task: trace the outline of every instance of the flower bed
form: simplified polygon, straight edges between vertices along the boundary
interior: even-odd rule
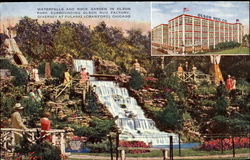
[[[141,141],[120,141],[119,145],[121,146],[119,147],[136,147],[145,148],[149,148],[150,146],[145,143]],[[151,151],[144,149],[146,150],[129,150],[129,153],[133,154],[142,153],[150,152]]]
[[[218,139],[212,140],[204,142],[201,147],[202,150],[208,150],[206,151],[215,150],[221,150],[222,148],[222,143],[223,145],[223,150],[229,150],[233,148],[233,143],[232,138],[226,138],[221,141],[220,139]],[[241,137],[234,137],[234,144],[235,148],[249,148],[250,146],[250,140],[249,138]]]

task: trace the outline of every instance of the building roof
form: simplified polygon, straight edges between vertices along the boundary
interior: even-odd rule
[[[242,24],[240,23],[230,23],[216,20],[205,18],[200,17],[186,14],[182,14],[178,16],[169,20],[168,22],[169,22],[180,17],[184,15],[186,16],[193,17],[201,19],[205,19],[206,20],[218,22],[222,23],[235,25],[236,24]]]

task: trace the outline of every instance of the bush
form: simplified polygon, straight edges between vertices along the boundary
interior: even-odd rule
[[[74,130],[74,134],[78,136],[88,137],[88,141],[91,142],[100,142],[105,139],[107,138],[107,134],[112,131],[114,123],[112,120],[103,120],[96,117],[93,117],[92,121],[90,123],[89,127],[83,126],[73,126]]]
[[[14,111],[13,108],[14,104],[20,102],[22,95],[25,91],[23,87],[8,87],[4,89],[4,91],[2,90],[0,94],[1,99],[0,104],[1,104],[0,111],[0,117],[3,117],[3,119],[8,118],[10,117],[12,112]]]
[[[135,70],[131,70],[131,74],[130,72],[131,78],[128,84],[129,86],[130,87],[136,90],[137,90],[141,89],[144,82],[143,83],[143,79],[141,75],[138,71]]]
[[[165,126],[166,129],[174,130],[179,129],[182,127],[182,121],[183,121],[182,117],[182,113],[180,113],[179,109],[178,111],[178,107],[175,103],[172,96],[171,95],[167,95],[167,100],[168,102],[164,109],[160,111],[156,112],[156,116],[158,120],[159,120],[161,125]]]
[[[218,98],[215,105],[215,111],[217,115],[225,115],[227,111],[228,103],[224,97],[218,97]]]
[[[23,116],[28,117],[27,122],[27,124],[31,127],[36,127],[36,122],[41,118],[43,111],[43,107],[42,107],[40,102],[37,102],[35,101],[30,98],[24,98],[26,99],[22,99],[21,102],[22,106],[24,107]]]
[[[207,141],[203,143],[200,149],[209,151],[214,150],[221,150],[222,144],[223,146],[223,150],[229,150],[233,148],[233,145],[232,138],[226,138],[222,140],[218,139]],[[235,148],[249,148],[250,146],[250,139],[245,137],[241,138],[242,137],[234,137],[233,140],[234,140]]]
[[[240,43],[232,41],[228,42],[222,42],[215,45],[215,50],[222,49],[232,48],[236,47],[240,47]]]
[[[32,144],[27,141],[28,140],[23,139],[20,144],[20,146],[17,146],[15,150],[19,154],[27,156],[29,158],[41,160],[61,160],[62,157],[60,149],[56,146],[55,146],[50,143],[46,141],[43,142],[38,144]]]
[[[87,148],[89,149],[91,153],[99,153],[110,152],[110,145],[108,141],[102,141],[104,142],[96,143],[88,143],[83,146]],[[115,151],[115,147],[113,142],[113,152]]]
[[[51,76],[56,78],[63,79],[65,70],[66,70],[67,66],[65,64],[53,63],[51,65]]]
[[[145,143],[146,142],[140,141],[120,141],[119,144],[121,147],[138,147],[145,148],[149,148],[150,146]],[[129,153],[133,154],[144,153],[149,152],[151,151],[144,149],[146,150],[129,150]]]
[[[12,77],[13,75],[14,77],[12,81],[12,82],[15,86],[19,86],[24,85],[26,84],[28,80],[28,76],[27,72],[23,69],[18,67],[17,66],[12,64],[9,60],[5,59],[1,59],[0,62],[0,68],[3,69],[9,69],[11,73]]]

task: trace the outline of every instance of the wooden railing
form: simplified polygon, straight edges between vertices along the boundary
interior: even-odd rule
[[[191,72],[182,72],[181,74],[177,72],[174,73],[174,74],[179,77],[182,81],[187,82],[195,82],[200,83],[198,82],[206,81],[211,82],[212,79],[210,75],[206,74]]]
[[[1,152],[4,152],[13,153],[16,144],[15,139],[15,134],[19,134],[21,136],[26,135],[30,143],[36,143],[36,141],[35,137],[37,133],[37,128],[27,129],[26,130],[11,128],[0,128],[0,144]],[[59,147],[63,155],[65,152],[65,131],[63,130],[51,129],[53,130],[46,131],[46,135],[51,136],[52,138],[52,144]],[[44,131],[39,129],[38,128],[39,132]]]

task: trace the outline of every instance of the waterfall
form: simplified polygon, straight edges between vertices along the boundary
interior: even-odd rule
[[[161,132],[157,129],[153,120],[145,117],[144,113],[140,106],[138,105],[136,100],[132,97],[130,97],[127,89],[117,86],[119,85],[112,81],[96,81],[91,79],[90,83],[98,97],[101,103],[104,104],[113,116],[113,117],[118,116],[118,118],[115,122],[122,131],[120,138],[122,140],[133,141],[131,140],[143,141],[146,143],[150,143],[154,146],[159,145],[169,145],[169,136],[173,136],[173,143],[176,144],[178,143],[178,136],[172,133]],[[74,64],[75,71],[79,72],[81,66],[85,67],[87,71],[90,75],[94,73],[94,66],[93,61],[89,60],[73,60]]]
[[[97,94],[99,99],[108,109],[114,117],[118,115],[118,119],[116,121],[117,126],[122,130],[122,134],[120,136],[121,140],[125,140],[132,141],[132,140],[143,141],[147,143],[151,143],[153,146],[160,145],[169,145],[169,136],[173,136],[173,140],[174,144],[178,144],[178,136],[172,133],[168,133],[159,131],[156,127],[154,121],[151,119],[146,118],[143,111],[134,98],[129,96],[127,88],[121,88],[115,83],[111,81],[91,81],[91,84],[94,88],[95,93]]]

